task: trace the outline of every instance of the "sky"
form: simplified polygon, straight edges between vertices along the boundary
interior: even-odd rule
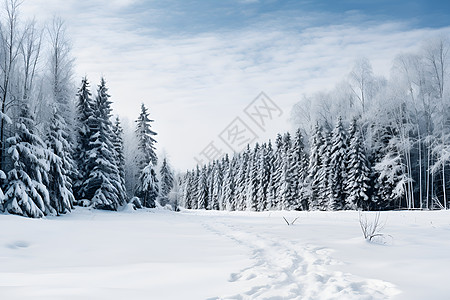
[[[197,161],[206,162],[212,155],[239,150],[232,133],[245,131],[250,134],[240,141],[264,141],[275,138],[276,133],[294,129],[290,117],[291,107],[305,95],[331,88],[348,74],[355,60],[366,56],[371,62],[375,73],[388,77],[392,60],[398,54],[417,50],[432,36],[450,36],[450,5],[449,1],[361,0],[338,1],[248,0],[225,0],[221,1],[193,0],[25,0],[21,8],[24,19],[34,17],[42,23],[57,15],[65,20],[73,47],[73,55],[76,59],[75,80],[80,81],[85,74],[95,88],[101,76],[105,77],[112,97],[114,114],[120,115],[125,127],[131,128],[139,113],[141,102],[149,108],[153,131],[157,131],[158,152],[167,156],[176,171],[194,167]],[[266,116],[261,127],[262,115]]]

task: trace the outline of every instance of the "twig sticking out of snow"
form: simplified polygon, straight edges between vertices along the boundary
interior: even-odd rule
[[[293,225],[299,217],[297,217],[291,222],[289,222],[283,215],[283,218],[287,224],[289,227],[289,225]]]
[[[384,239],[385,236],[386,235],[380,232],[382,230],[384,226],[380,224],[380,212],[377,212],[374,219],[370,221],[368,220],[366,215],[365,214],[363,215],[360,211],[359,216],[359,223],[365,239],[371,242],[376,237],[380,237]]]

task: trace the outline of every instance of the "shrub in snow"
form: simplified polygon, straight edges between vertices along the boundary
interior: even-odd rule
[[[373,220],[368,219],[366,214],[362,214],[360,211],[359,216],[359,223],[364,237],[367,241],[371,242],[375,241],[374,239],[378,238],[383,244],[385,239],[386,235],[380,232],[383,228],[384,227],[380,222],[380,212],[377,212]]]
[[[132,205],[134,208],[135,209],[139,209],[143,208],[142,204],[139,198],[137,197],[133,197],[129,200],[128,204]]]

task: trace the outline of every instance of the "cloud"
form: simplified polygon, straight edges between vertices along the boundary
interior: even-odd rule
[[[265,91],[284,111],[283,118],[273,122],[267,132],[255,130],[262,140],[274,137],[276,133],[289,129],[288,119],[291,107],[302,95],[331,87],[350,71],[354,58],[365,56],[372,61],[375,73],[388,75],[392,59],[397,53],[415,50],[422,40],[432,35],[449,34],[450,28],[428,29],[412,29],[405,23],[364,21],[360,16],[357,23],[318,24],[315,19],[264,15],[248,27],[187,33],[182,30],[163,35],[151,26],[143,26],[139,20],[142,12],[133,10],[139,1],[114,0],[109,7],[104,0],[98,1],[81,8],[77,1],[67,0],[63,9],[56,1],[45,1],[45,6],[60,12],[66,19],[73,37],[74,51],[77,62],[77,77],[87,74],[94,84],[102,74],[107,78],[115,112],[132,120],[138,115],[141,101],[150,107],[151,116],[155,119],[154,128],[158,133],[159,149],[164,148],[171,155],[173,163],[180,168],[193,167],[194,157],[237,116],[245,117],[242,111],[261,91]],[[27,13],[40,13],[43,0],[36,0],[27,9]],[[158,18],[164,14],[164,10],[147,7]]]

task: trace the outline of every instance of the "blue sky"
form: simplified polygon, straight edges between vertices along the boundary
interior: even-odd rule
[[[226,1],[124,0],[29,0],[24,2],[22,9],[26,17],[36,16],[42,22],[56,14],[65,19],[73,45],[73,53],[76,59],[76,80],[87,74],[94,87],[102,74],[106,77],[114,103],[113,109],[130,127],[138,114],[141,101],[150,108],[151,116],[155,119],[154,128],[158,133],[158,150],[165,152],[176,167],[183,169],[194,166],[194,158],[209,143],[216,140],[225,127],[237,117],[245,118],[244,109],[262,90],[274,100],[284,112],[281,118],[273,121],[265,132],[255,130],[261,141],[273,138],[276,133],[293,129],[289,119],[291,107],[305,95],[331,88],[348,74],[355,59],[365,56],[371,61],[375,74],[389,76],[391,62],[398,53],[416,51],[430,38],[440,36],[450,37],[450,3],[443,1],[321,1],[230,0]]]

